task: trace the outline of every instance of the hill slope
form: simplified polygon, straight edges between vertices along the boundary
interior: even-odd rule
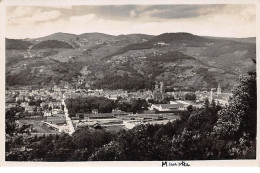
[[[67,41],[75,38],[77,35],[73,34],[58,32],[60,33],[55,33],[48,36],[43,37],[34,39],[35,40],[41,41],[52,40],[57,40],[61,41],[63,40]]]
[[[34,45],[32,48],[33,49],[44,49],[53,48],[57,48],[72,49],[73,47],[73,46],[66,42],[55,40],[46,40],[48,41],[43,41]]]
[[[256,41],[256,37],[241,38],[234,38],[220,37],[210,37],[206,36],[205,38],[215,39],[228,40],[239,42],[246,43],[254,43],[255,45]]]
[[[6,38],[5,41],[6,45],[6,49],[9,50],[24,50],[28,49],[31,44],[32,46],[32,43],[28,41],[14,39],[10,39]]]
[[[153,36],[141,34],[134,34],[114,36],[100,33],[88,33],[77,35],[62,33],[58,33],[43,38],[35,39],[30,47],[22,51],[18,50],[19,57],[13,58],[18,53],[11,47],[7,47],[7,58],[8,60],[6,77],[8,85],[50,84],[54,82],[62,84],[66,81],[71,82],[76,82],[79,76],[83,77],[85,83],[97,88],[102,88],[104,87],[114,89],[120,88],[129,89],[153,88],[156,81],[164,81],[167,87],[184,87],[198,89],[216,87],[219,83],[225,89],[230,90],[236,82],[239,75],[251,71],[255,71],[255,66],[252,60],[256,58],[256,44],[243,41],[236,41],[224,38],[202,37],[187,33],[165,33],[157,36]],[[21,75],[26,75],[26,81],[22,80],[16,82]],[[130,81],[138,81],[131,85]]]

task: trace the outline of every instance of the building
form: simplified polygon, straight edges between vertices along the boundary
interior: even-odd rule
[[[179,100],[177,101],[170,101],[170,104],[152,104],[152,107],[151,105],[150,110],[155,110],[160,112],[164,112],[179,111],[183,111],[187,110],[187,107],[192,104],[189,103],[184,101]]]
[[[124,116],[131,115],[134,113],[132,112],[126,112],[119,110],[113,110],[112,113],[114,116]]]
[[[32,113],[36,110],[36,106],[26,106],[25,109],[25,111],[29,112],[27,113]]]
[[[22,102],[20,105],[20,106],[25,107],[29,106],[29,103],[27,102]]]
[[[39,104],[41,105],[40,106],[43,108],[48,104],[44,102],[43,102]]]
[[[228,102],[230,98],[233,95],[230,93],[222,93],[220,85],[219,84],[216,92],[214,92],[215,88],[212,88],[210,92],[205,91],[201,92],[202,91],[197,91],[195,92],[196,96],[198,102],[204,102],[206,98],[207,100],[208,98],[209,102],[212,102],[213,100],[217,103],[215,104],[218,104],[223,106],[228,105]]]
[[[98,114],[98,109],[92,109],[92,114]]]
[[[24,99],[26,100],[24,101],[30,102],[31,100],[32,99],[28,96],[27,95]]]
[[[117,94],[107,94],[105,97],[111,100],[117,100],[118,96]]]
[[[153,94],[153,99],[155,100],[159,100],[159,101],[164,99],[165,87],[163,82],[159,82],[161,83],[157,83],[156,82],[155,87]]]
[[[24,97],[22,96],[18,96],[17,98],[16,96],[16,100],[15,98],[16,102],[20,100],[21,101],[25,100],[24,99]]]
[[[63,99],[76,98],[82,97],[82,94],[80,93],[74,93],[70,91],[71,92],[65,93],[63,95]]]
[[[47,100],[47,96],[42,96],[39,98],[43,101],[46,101]]]
[[[97,114],[84,114],[84,119],[111,119],[115,118],[113,114],[111,113],[99,113]]]
[[[211,88],[209,100],[210,103],[212,103],[213,99],[213,90],[215,89]]]
[[[149,108],[152,110],[156,110],[160,112],[164,112],[175,111],[180,111],[180,110],[182,111],[187,109],[187,106],[182,104],[154,104]]]
[[[76,128],[92,127],[95,127],[99,125],[100,127],[100,124],[95,121],[90,121],[92,122],[82,122],[76,123]]]
[[[10,108],[20,106],[16,103],[6,103],[6,104],[5,108],[8,109]]]
[[[63,114],[65,112],[63,110],[59,109],[52,109],[52,114]]]
[[[218,95],[221,94],[221,88],[219,83],[217,90],[217,93]]]
[[[53,109],[61,109],[62,103],[60,102],[50,102],[49,104],[49,108],[50,107]]]
[[[41,100],[41,96],[38,95],[34,97],[34,100]]]
[[[215,99],[216,104],[224,106],[228,105],[230,103],[226,100],[222,99]]]
[[[163,95],[162,94],[159,90],[155,90],[153,94],[153,99],[155,100],[159,100],[159,101],[163,100]]]
[[[160,82],[160,90],[161,94],[164,94],[165,92],[165,87],[163,82]]]
[[[44,116],[48,117],[51,116],[52,116],[52,112],[47,110],[45,111],[44,112]]]

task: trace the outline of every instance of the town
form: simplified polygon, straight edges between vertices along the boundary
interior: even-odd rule
[[[3,8],[3,46],[1,50],[4,59],[5,125],[3,150],[5,154],[1,163],[7,166],[24,165],[53,165],[52,161],[60,165],[91,166],[150,166],[156,164],[161,167],[197,166],[199,162],[205,166],[224,166],[219,160],[227,161],[226,166],[235,165],[238,160],[240,165],[257,165],[257,144],[257,119],[257,58],[256,53],[257,27],[256,3],[245,4],[237,3],[228,4],[174,3],[108,3],[57,3],[53,4],[7,3],[0,3]]]
[[[163,82],[157,82],[153,91],[149,90],[143,91],[125,91],[121,89],[114,90],[100,89],[80,89],[74,88],[68,84],[62,86],[53,85],[52,87],[36,88],[29,87],[9,88],[6,91],[6,111],[13,108],[17,108],[16,117],[16,122],[20,127],[25,126],[29,126],[29,133],[33,135],[43,135],[67,133],[71,134],[78,129],[85,127],[96,129],[103,128],[109,131],[116,131],[131,129],[137,125],[144,124],[165,124],[179,119],[182,112],[189,111],[196,109],[201,109],[206,99],[219,105],[223,106],[227,106],[232,93],[222,93],[220,85],[208,91],[180,91],[166,92],[165,87]],[[93,100],[89,109],[83,108],[77,111],[69,103],[81,98],[84,102],[84,98]],[[103,108],[102,105],[94,106],[95,99],[101,99],[105,104],[106,108]],[[136,108],[134,101],[141,103]],[[123,108],[128,105],[132,106],[132,109]],[[87,104],[80,102],[77,106],[83,104]],[[110,107],[106,105],[112,103]]]

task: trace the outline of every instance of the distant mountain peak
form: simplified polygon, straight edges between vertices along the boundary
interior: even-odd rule
[[[164,33],[153,38],[150,40],[155,42],[158,41],[163,41],[169,43],[169,42],[180,41],[189,41],[200,42],[204,42],[209,40],[211,39],[204,38],[200,36],[194,35],[190,33],[184,32],[180,32],[176,33]]]

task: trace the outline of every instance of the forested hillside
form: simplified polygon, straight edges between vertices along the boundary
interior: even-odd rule
[[[6,44],[6,49],[9,50],[24,50],[28,49],[31,44],[32,46],[32,43],[28,41],[19,40],[15,39],[7,39],[5,40]]]
[[[44,49],[53,48],[57,48],[72,49],[73,47],[73,46],[66,42],[55,40],[46,40],[48,41],[43,41],[33,46],[32,49]]]
[[[224,91],[231,91],[232,87],[238,82],[239,75],[243,74],[249,71],[254,72],[256,68],[253,62],[256,58],[256,44],[243,38],[239,39],[206,37],[199,36],[188,33],[164,33],[157,36],[153,36],[141,34],[132,34],[115,36],[99,33],[87,33],[78,35],[63,33],[57,33],[45,37],[23,40],[11,40],[7,39],[6,56],[6,77],[7,85],[13,86],[22,85],[28,85],[28,82],[19,81],[21,74],[27,74],[31,85],[48,85],[54,83],[60,84],[63,82],[77,81],[78,77],[84,78],[84,83],[88,83],[91,88],[100,88],[132,90],[143,89],[151,89],[151,81],[158,82],[163,81],[167,87],[173,88],[181,86],[196,89],[205,89],[216,88],[219,83]],[[86,68],[89,73],[84,73]]]

